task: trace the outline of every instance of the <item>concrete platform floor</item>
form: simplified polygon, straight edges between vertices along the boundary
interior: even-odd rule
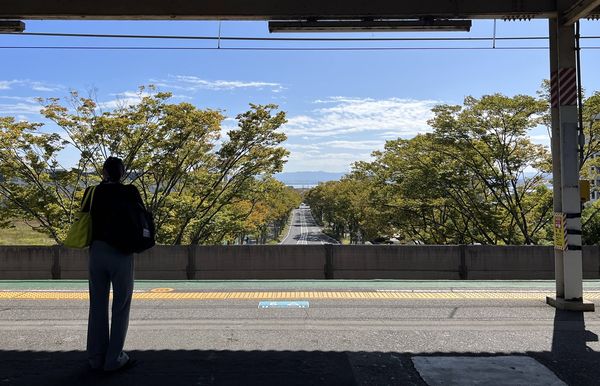
[[[85,342],[88,307],[84,282],[50,282],[0,282],[0,385],[292,385],[417,385],[436,384],[434,371],[444,375],[444,363],[463,363],[453,384],[473,384],[474,366],[485,374],[486,363],[502,369],[503,364],[514,362],[496,384],[521,384],[532,381],[521,370],[556,378],[556,384],[595,385],[600,384],[600,342],[600,319],[597,314],[555,310],[545,304],[545,295],[552,292],[553,282],[337,282],[137,282],[126,349],[141,362],[137,367],[125,373],[109,376],[90,373],[86,367]],[[309,308],[258,308],[260,300],[308,300]],[[229,294],[246,293],[249,298],[185,298],[176,294]],[[600,282],[586,282],[586,297],[595,300],[600,292]],[[429,367],[415,366],[424,356]],[[481,361],[477,358],[498,358]]]

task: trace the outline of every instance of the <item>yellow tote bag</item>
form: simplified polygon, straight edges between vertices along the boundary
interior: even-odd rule
[[[82,209],[89,203],[89,211],[87,212],[80,211],[76,216],[75,220],[72,224],[67,236],[63,244],[68,247],[75,248],[84,248],[91,245],[92,229],[91,207],[92,209],[93,198],[96,186],[93,186],[87,193],[82,204]]]

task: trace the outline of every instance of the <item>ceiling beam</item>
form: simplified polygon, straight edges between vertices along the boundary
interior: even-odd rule
[[[600,6],[600,0],[579,0],[563,15],[562,20],[563,25],[572,25],[580,19],[589,16],[595,10]]]
[[[523,16],[540,18],[557,17],[556,0],[397,0],[263,0],[60,0],[0,0],[0,19],[70,19],[163,20],[178,19],[187,20],[288,20],[318,18],[417,18],[426,16],[444,18],[470,18],[468,19],[515,17]]]

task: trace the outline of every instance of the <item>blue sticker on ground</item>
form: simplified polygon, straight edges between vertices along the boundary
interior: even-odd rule
[[[309,308],[309,301],[260,301],[258,308]]]

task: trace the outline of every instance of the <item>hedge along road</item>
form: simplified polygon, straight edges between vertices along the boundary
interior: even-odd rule
[[[292,213],[292,221],[288,233],[281,244],[317,245],[328,244],[338,244],[337,240],[333,239],[322,232],[322,228],[318,226],[312,215],[309,207],[305,205],[301,205],[298,209],[294,209]]]

